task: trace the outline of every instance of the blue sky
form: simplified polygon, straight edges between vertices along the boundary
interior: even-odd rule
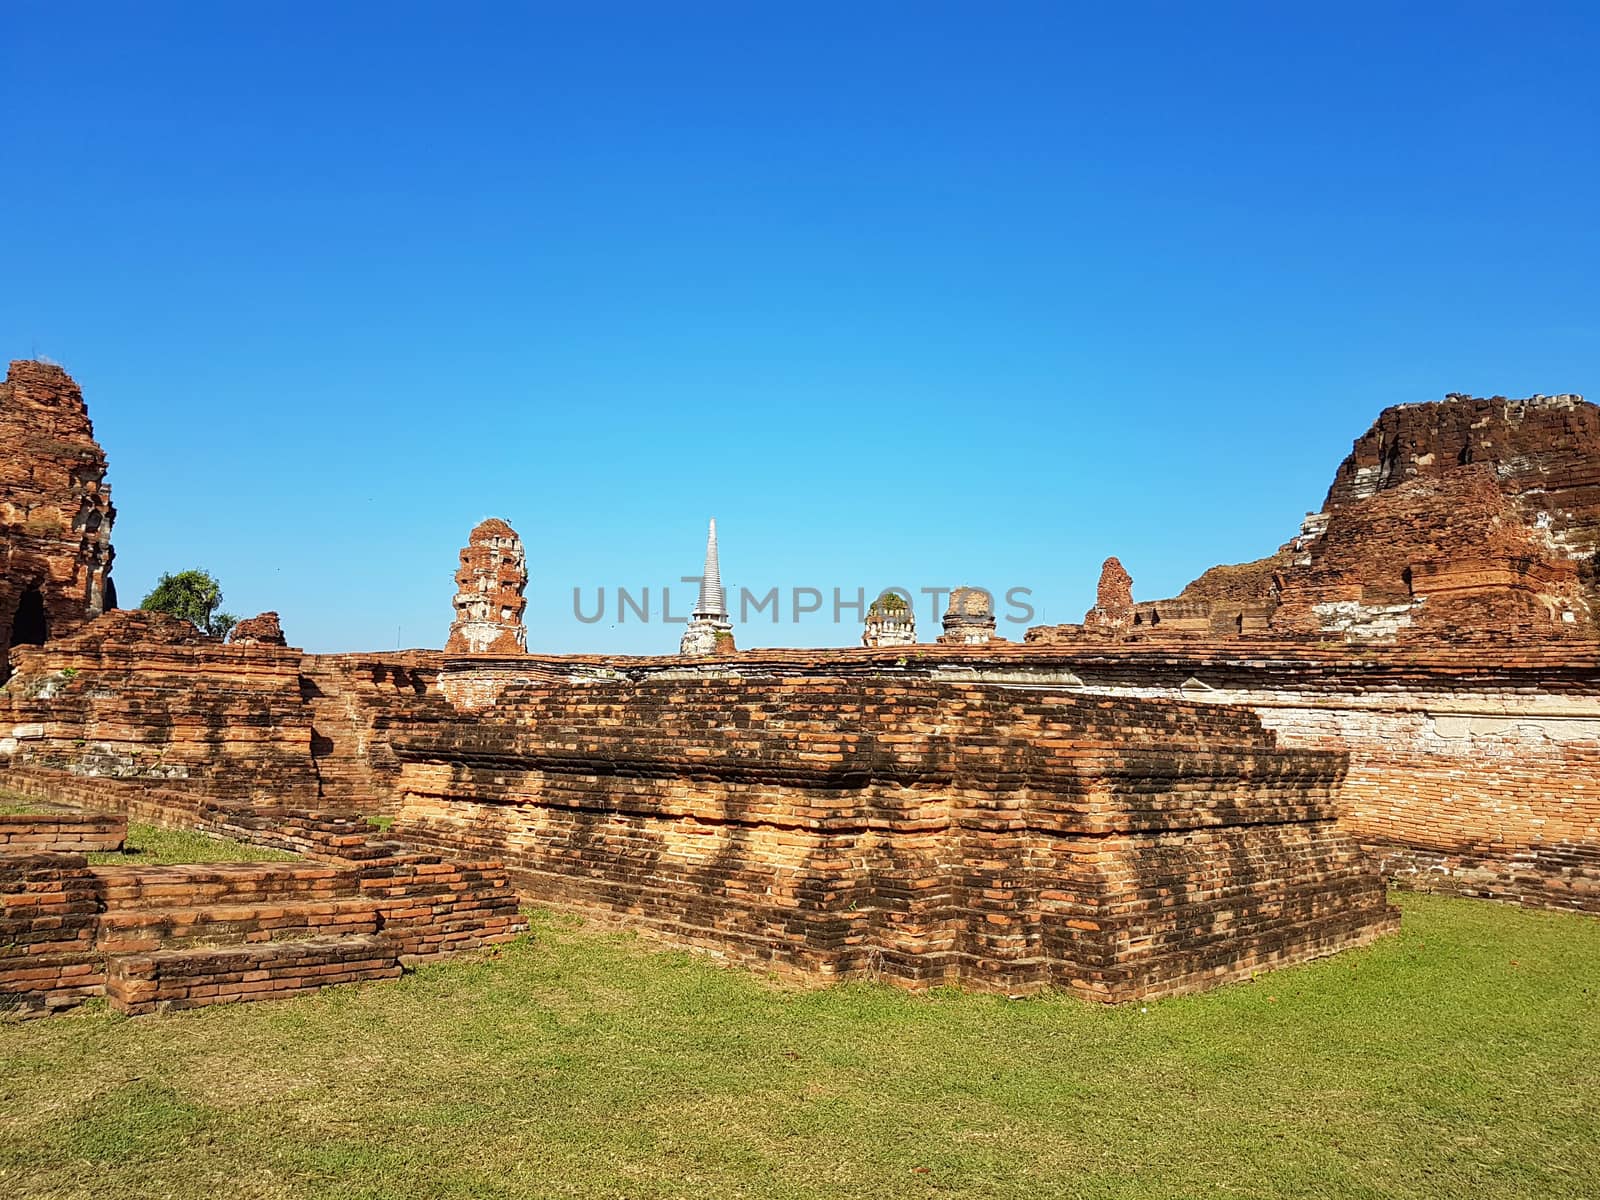
[[[1593,86],[1600,8],[1572,5],[572,4],[10,4],[0,16],[6,184],[0,191],[0,355],[54,358],[79,378],[111,464],[122,602],[135,603],[161,571],[201,565],[221,577],[231,611],[280,610],[291,641],[319,651],[442,645],[459,545],[485,515],[511,520],[529,549],[531,649],[662,653],[676,648],[678,626],[615,620],[615,589],[659,591],[698,569],[707,516],[718,517],[725,579],[735,588],[1029,587],[1040,622],[1080,619],[1106,554],[1120,555],[1142,599],[1170,595],[1209,565],[1270,553],[1321,500],[1338,461],[1383,406],[1450,393],[1600,392],[1600,95]],[[741,646],[854,644],[860,625],[818,617],[741,625]],[[573,590],[607,588],[611,617],[590,625],[573,617]]]

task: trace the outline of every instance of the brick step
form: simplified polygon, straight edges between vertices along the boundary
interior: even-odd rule
[[[364,934],[218,948],[188,948],[112,957],[108,965],[105,988],[113,1010],[132,1015],[242,1001],[280,998],[348,982],[397,978],[402,972],[392,942],[384,936]]]
[[[92,867],[98,890],[108,909],[195,905],[219,903],[252,903],[273,900],[347,897],[356,894],[359,884],[351,872],[325,864],[290,862],[155,866],[129,866],[109,865]]]
[[[55,853],[81,853],[122,850],[126,836],[126,819],[118,815],[58,810],[46,813],[22,814],[0,813],[0,853],[8,854],[38,852]]]
[[[457,952],[504,944],[527,932],[528,922],[516,912],[424,931],[404,928],[388,928],[386,933],[394,939],[401,962],[407,966],[439,960]]]
[[[0,957],[0,1016],[38,1014],[71,1007],[103,992],[105,979],[104,959],[98,953],[85,948],[74,952],[47,954],[25,954],[14,957]]]
[[[378,925],[377,904],[363,897],[302,900],[275,900],[259,903],[228,903],[162,908],[123,908],[100,915],[97,944],[102,953],[115,954],[156,951],[170,948],[271,942],[285,939],[377,933]]]
[[[348,861],[361,862],[368,864],[381,860],[385,861],[405,856],[410,848],[402,842],[387,840],[377,840],[375,834],[365,834],[358,837],[348,837],[337,839],[329,839],[328,851]],[[325,847],[318,845],[318,852],[322,851]]]

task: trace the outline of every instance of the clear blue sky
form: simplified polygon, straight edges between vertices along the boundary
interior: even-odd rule
[[[1106,554],[1121,555],[1142,598],[1168,596],[1209,565],[1270,553],[1321,499],[1337,462],[1382,407],[1448,393],[1600,392],[1600,9],[1593,5],[994,4],[62,4],[11,1],[0,14],[5,181],[0,190],[0,354],[54,358],[80,379],[112,467],[119,591],[134,604],[162,570],[202,565],[220,576],[233,612],[279,609],[292,642],[324,651],[443,644],[457,550],[475,521],[499,514],[522,533],[530,558],[529,646],[556,651],[675,650],[679,627],[573,619],[572,588],[660,587],[698,570],[707,516],[719,518],[725,579],[734,587],[1029,586],[1042,621],[1079,620]],[[859,625],[810,622],[740,626],[741,645],[853,644]]]

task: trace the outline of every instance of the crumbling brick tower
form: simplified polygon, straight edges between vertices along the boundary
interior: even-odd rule
[[[1097,589],[1096,605],[1085,615],[1084,625],[1086,630],[1103,636],[1116,637],[1126,632],[1133,622],[1134,606],[1132,594],[1132,578],[1117,558],[1113,556],[1104,561]]]
[[[110,575],[112,561],[111,530],[115,513],[104,478],[108,463],[94,435],[80,388],[61,367],[37,361],[13,361],[0,391],[0,682],[10,676],[10,650],[13,644],[41,644],[48,638],[72,632],[117,602]]]
[[[992,594],[983,588],[957,587],[951,593],[947,608],[942,620],[943,631],[938,641],[944,644],[985,644],[1002,639],[997,638]]]
[[[516,654],[526,651],[526,634],[523,618],[526,602],[523,594],[528,579],[523,546],[515,531],[504,521],[493,517],[474,527],[460,556],[460,566],[456,574],[457,593],[454,598],[455,617],[446,646],[446,652]]]

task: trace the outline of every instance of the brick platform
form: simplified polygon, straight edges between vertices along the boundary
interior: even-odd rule
[[[931,682],[964,682],[1005,691],[1122,697],[1245,708],[1276,734],[1284,749],[1318,749],[1343,756],[1347,765],[1334,793],[1342,825],[1399,886],[1600,913],[1600,649],[1548,644],[1362,647],[1261,638],[1167,642],[1133,638],[1117,643],[1051,645],[919,646],[905,650],[760,650],[689,664],[673,656],[479,656],[446,659],[440,685],[462,705],[462,715],[492,717],[501,696],[528,682],[580,687],[604,681],[878,679],[912,690]]]
[[[453,855],[502,858],[522,892],[741,960],[824,978],[874,976],[914,986],[955,982],[1015,992],[1053,984],[1105,1001],[1183,992],[1361,943],[1396,927],[1380,879],[1336,826],[1332,794],[1344,768],[1338,754],[1286,750],[1248,713],[1200,705],[1013,693],[921,682],[910,688],[879,680],[696,680],[510,687],[490,714],[418,722],[394,733],[404,794],[396,834]]]

